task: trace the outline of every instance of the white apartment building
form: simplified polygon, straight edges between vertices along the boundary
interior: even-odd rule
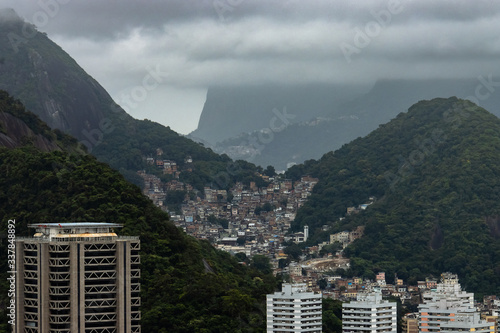
[[[282,291],[267,295],[267,333],[322,333],[322,295],[306,291],[306,284],[282,284]]]
[[[466,332],[485,333],[495,333],[495,327],[494,323],[481,320],[480,312],[475,312],[473,313],[460,313],[452,320],[445,322],[441,323],[440,328],[442,333],[462,333]]]
[[[358,293],[357,300],[352,302],[343,304],[342,318],[343,324],[342,329],[343,333],[362,333],[397,332],[397,306],[396,302],[391,302],[382,299],[382,295],[380,291],[366,293]]]
[[[457,275],[449,273],[443,273],[441,277],[441,282],[437,284],[436,289],[428,291],[423,294],[423,304],[419,304],[419,312],[420,316],[419,325],[419,333],[430,332],[441,332],[454,333],[460,331],[494,332],[494,326],[487,322],[480,319],[479,313],[474,306],[474,295],[462,290],[458,280]],[[489,329],[493,326],[493,330]]]

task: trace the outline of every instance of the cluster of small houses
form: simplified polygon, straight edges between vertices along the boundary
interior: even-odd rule
[[[268,178],[269,186],[260,189],[252,182],[248,188],[239,182],[229,191],[233,199],[228,203],[226,191],[204,188],[204,198],[188,201],[182,206],[182,216],[171,216],[176,224],[181,227],[189,234],[200,239],[208,239],[219,249],[234,253],[242,252],[249,256],[260,254],[273,258],[282,247],[281,244],[287,240],[285,236],[295,216],[297,209],[303,205],[318,180],[310,177],[304,177],[299,181],[293,183],[290,179]],[[227,221],[227,227],[209,221],[211,216],[217,219]]]
[[[156,165],[156,167],[162,170],[164,174],[173,175],[177,180],[181,172],[176,161],[165,159],[162,158],[163,154],[163,150],[161,148],[157,148],[156,153],[156,158],[150,157],[145,158],[147,164],[152,165]],[[184,160],[184,167],[182,171],[192,172],[193,164],[193,160],[191,156],[187,156]]]
[[[259,175],[270,184],[266,187],[260,188],[253,181],[247,187],[241,183],[235,184],[229,191],[207,187],[192,200],[187,195],[185,201],[182,205],[180,215],[170,213],[171,220],[179,227],[183,228],[185,232],[199,239],[208,239],[218,248],[232,253],[243,252],[248,255],[263,254],[273,258],[275,253],[280,249],[280,244],[289,239],[284,237],[289,229],[297,211],[306,201],[318,179],[307,176],[302,177],[298,182],[278,177],[275,178]],[[165,200],[171,191],[191,191],[196,192],[189,184],[185,184],[175,179],[167,183],[163,183],[159,178],[144,171],[137,172],[144,180],[144,194],[150,198],[156,205],[166,210]],[[152,161],[158,165],[159,159]],[[227,226],[219,222],[226,221]],[[227,202],[230,195],[232,200]],[[165,161],[159,164],[166,165]],[[169,161],[169,165],[174,164]]]
[[[306,283],[309,291],[322,292],[323,296],[343,301],[349,301],[356,300],[358,293],[363,294],[370,290],[379,289],[384,297],[390,296],[399,298],[403,304],[420,304],[422,301],[422,293],[428,291],[436,289],[439,282],[435,277],[428,277],[424,280],[417,282],[417,285],[408,285],[401,279],[396,276],[394,278],[394,284],[387,284],[385,272],[380,272],[376,274],[375,280],[363,279],[359,277],[346,278],[336,275],[325,275],[309,267],[305,267],[296,263],[292,263],[289,267],[290,281],[294,283]],[[477,308],[482,311],[492,313],[497,316],[500,309],[500,298],[495,295],[486,295],[481,303],[476,304]],[[324,279],[326,283],[326,287],[322,290],[318,281]]]
[[[199,195],[193,200],[186,199],[182,207],[182,215],[170,214],[171,218],[177,226],[183,228],[185,232],[199,239],[208,239],[217,248],[234,254],[242,252],[249,256],[258,255],[265,255],[269,257],[275,270],[275,274],[286,273],[279,267],[279,260],[287,258],[283,243],[291,241],[298,243],[306,241],[308,237],[308,226],[303,231],[288,235],[288,231],[298,209],[305,203],[318,179],[306,176],[295,182],[277,177],[271,178],[261,175],[270,184],[266,187],[259,189],[253,181],[248,187],[238,183],[228,191],[205,187],[203,195]],[[176,180],[164,183],[156,176],[139,171],[145,182],[144,194],[148,196],[155,204],[166,209],[163,203],[169,191],[182,190],[187,191],[194,190],[188,185]],[[304,257],[316,256],[324,246],[338,242],[344,247],[363,235],[363,226],[351,231],[343,231],[330,235],[330,240],[305,249]],[[306,282],[310,285],[315,285],[318,279],[322,277],[323,268],[316,268],[304,276],[299,277],[299,274],[290,274],[298,282]],[[348,259],[341,258],[341,252],[334,259],[331,253],[328,260],[337,268],[348,267],[349,263]],[[346,214],[353,214],[363,210],[374,202],[375,198],[369,198],[369,202],[355,207],[348,207]],[[261,209],[256,215],[256,209],[267,205],[273,208],[268,211]],[[214,219],[227,220],[227,226],[217,223]],[[322,228],[326,230],[330,227],[326,225]],[[233,198],[228,202],[229,194]]]
[[[402,279],[395,277],[394,284],[386,284],[385,273],[380,271],[376,276],[376,280],[369,280],[358,277],[348,278],[344,278],[338,275],[330,275],[331,272],[324,273],[317,271],[310,267],[291,263],[289,271],[291,281],[295,283],[306,283],[311,290],[319,292],[321,290],[324,296],[344,301],[355,300],[358,294],[374,288],[379,288],[384,296],[391,296],[400,298],[402,302],[413,302],[417,297],[417,303],[421,291],[435,288],[438,281],[430,277],[424,281],[419,281],[417,286],[407,286]],[[337,266],[337,268],[349,268],[348,261]],[[319,281],[324,279],[326,283],[322,291]]]

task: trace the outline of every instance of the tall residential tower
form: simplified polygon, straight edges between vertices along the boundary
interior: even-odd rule
[[[37,228],[33,238],[16,238],[16,268],[17,272],[16,291],[16,333],[140,333],[140,259],[139,254],[140,246],[139,237],[118,236],[113,230],[122,226],[112,223],[50,223],[46,224],[33,224],[28,227]]]
[[[322,295],[306,291],[306,284],[282,284],[282,292],[277,292],[267,295],[267,333],[279,332],[282,333],[322,333]]]
[[[382,295],[380,291],[366,293],[358,293],[357,300],[349,303],[343,303],[342,308],[342,333],[373,333],[388,332],[397,333],[397,306],[396,302],[390,302],[387,300],[383,300]]]

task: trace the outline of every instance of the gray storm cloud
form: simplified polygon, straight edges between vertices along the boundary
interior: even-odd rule
[[[369,0],[360,1],[236,0],[185,1],[89,0],[47,0],[31,1],[3,0],[2,5],[13,8],[28,21],[35,22],[38,14],[45,11],[47,19],[39,29],[45,32],[71,55],[117,99],[120,94],[141,83],[149,67],[160,67],[166,74],[160,88],[149,95],[158,104],[160,91],[174,100],[172,91],[185,91],[177,104],[169,104],[169,109],[184,110],[186,114],[194,114],[186,109],[187,91],[197,91],[193,98],[203,99],[205,89],[211,85],[257,84],[263,82],[287,84],[298,82],[372,82],[384,78],[455,78],[472,77],[497,71],[500,52],[500,2],[493,1]],[[147,115],[153,111],[146,101],[140,110],[130,110]]]
[[[134,81],[141,77],[144,66],[160,64],[171,73],[168,83],[181,86],[200,87],[212,84],[227,84],[268,82],[323,81],[372,81],[384,76],[397,77],[421,77],[422,68],[431,70],[436,77],[474,76],[476,66],[483,67],[490,62],[494,63],[499,54],[498,32],[500,4],[492,1],[410,1],[406,0],[372,1],[267,1],[233,0],[189,1],[91,1],[45,0],[17,3],[7,0],[9,4],[28,20],[37,22],[37,12],[45,11],[50,18],[40,30],[45,31],[81,62],[96,67],[108,75],[117,73]],[[109,64],[105,59],[114,59]],[[115,81],[124,83],[123,78]]]

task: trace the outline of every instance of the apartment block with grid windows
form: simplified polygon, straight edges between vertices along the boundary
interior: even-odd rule
[[[495,333],[495,326],[488,322],[480,319],[480,314],[474,306],[474,294],[463,291],[459,283],[457,275],[448,272],[442,274],[440,283],[437,284],[435,289],[428,291],[423,294],[423,303],[419,305],[419,333],[439,333],[444,332],[448,333],[465,332]]]
[[[356,301],[352,301],[348,303],[343,303],[342,318],[342,329],[343,333],[366,333],[397,332],[397,306],[396,302],[390,302],[387,300],[383,300],[382,295],[380,291],[374,291],[372,292],[358,293]]]
[[[322,295],[306,291],[306,284],[282,284],[282,291],[267,295],[267,333],[322,333]]]
[[[442,333],[462,333],[466,332],[485,333],[495,333],[495,327],[494,323],[488,322],[485,320],[481,320],[480,312],[476,312],[472,313],[460,313],[452,320],[440,324],[440,329]]]
[[[140,242],[138,237],[119,236],[112,230],[121,226],[115,223],[88,223],[63,223],[33,224],[28,226],[37,230],[32,238],[16,238],[16,268],[17,272],[16,291],[16,333],[140,333],[140,258],[139,254]]]

